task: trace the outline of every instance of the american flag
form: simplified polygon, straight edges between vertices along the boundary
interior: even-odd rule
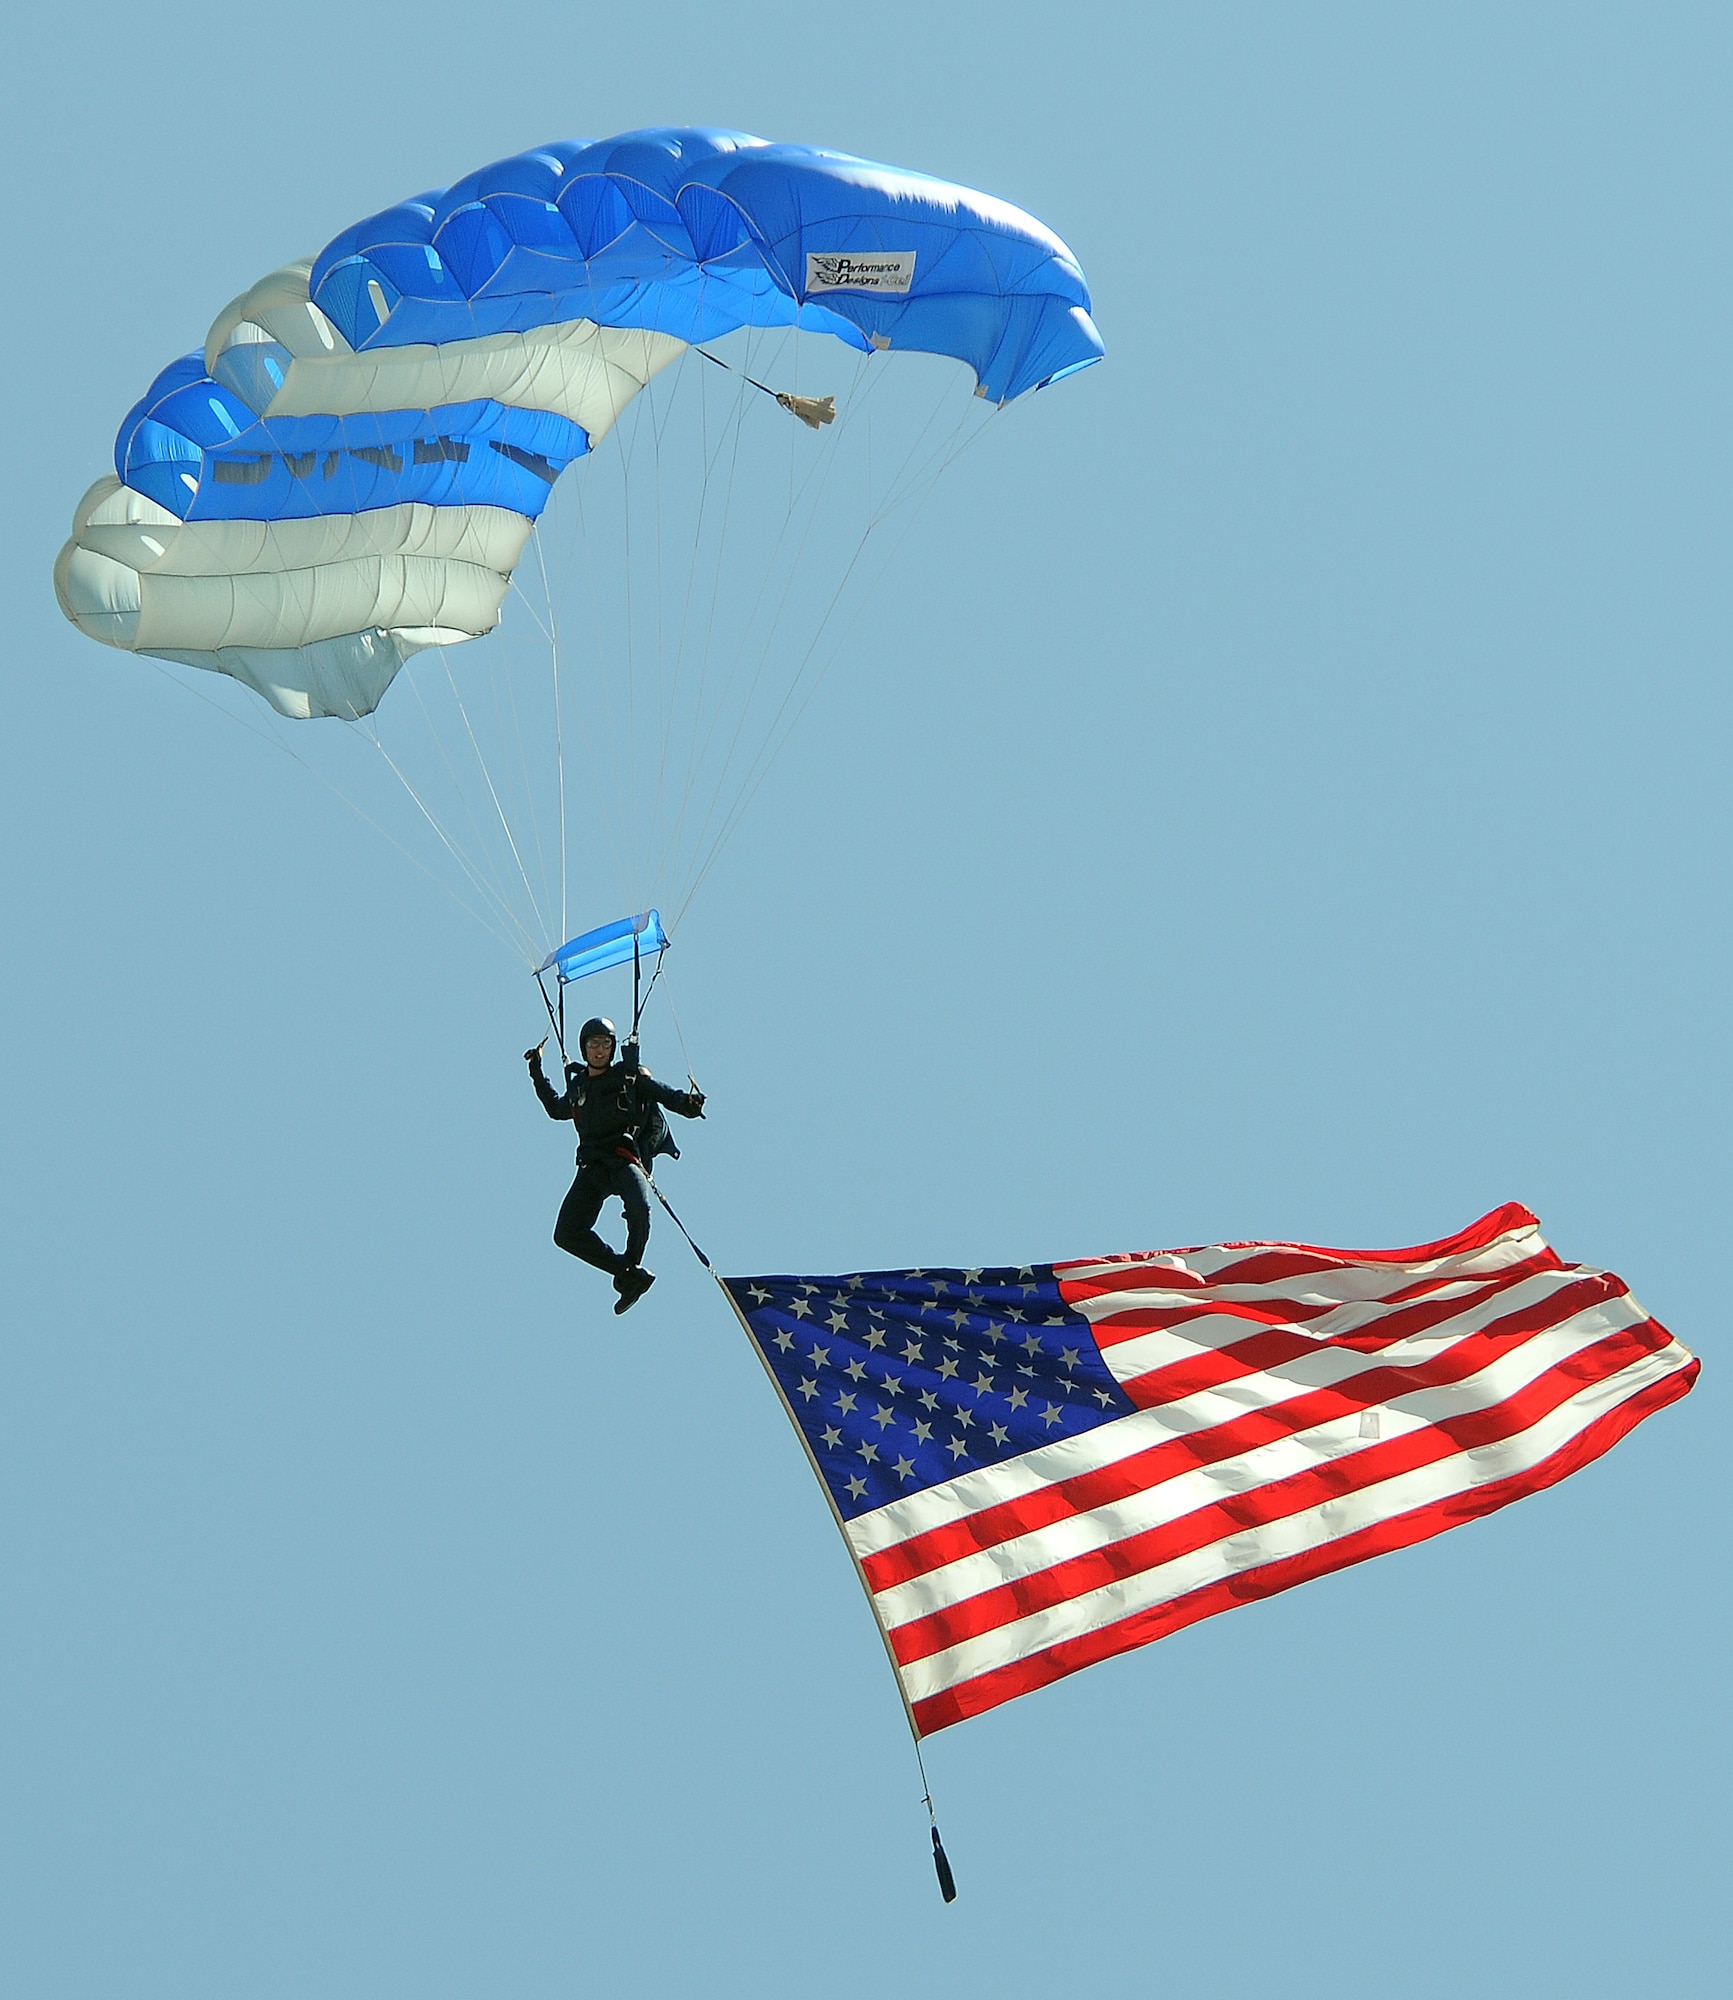
[[[1346,1251],[1286,1242],[1237,1243],[1054,1264],[723,1280],[828,1494],[880,1626],[915,1732],[920,1737],[1197,1620],[1448,1529],[1552,1484],[1605,1451],[1645,1416],[1689,1391],[1700,1366],[1610,1273],[1561,1261],[1526,1208],[1510,1203],[1450,1239],[1394,1251]]]

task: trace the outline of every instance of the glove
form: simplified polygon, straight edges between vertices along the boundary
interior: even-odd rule
[[[697,1118],[703,1117],[706,1099],[704,1093],[694,1091],[687,1094],[688,1115]]]
[[[525,1051],[524,1059],[528,1064],[535,1065],[539,1063],[542,1051],[546,1044],[547,1037],[544,1036],[541,1042],[534,1047]]]

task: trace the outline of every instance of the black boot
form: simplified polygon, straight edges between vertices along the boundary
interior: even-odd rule
[[[614,1280],[615,1288],[619,1296],[614,1310],[617,1315],[628,1311],[648,1290],[655,1281],[655,1275],[640,1266],[629,1266],[616,1275]]]

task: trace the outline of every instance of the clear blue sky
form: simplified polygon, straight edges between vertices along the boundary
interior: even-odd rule
[[[1702,1995],[1724,1991],[1728,1802],[1724,1278],[1728,1218],[1729,16],[1712,5],[991,8],[961,4],[462,10],[449,6],[121,7],[18,15],[0,95],[8,207],[6,583],[0,1257],[0,1986],[24,1999],[931,1994]],[[49,566],[126,407],[236,291],[371,209],[540,141],[655,123],[719,123],[905,163],[1002,193],[1058,227],[1089,271],[1110,356],[961,463],[893,582],[896,639],[845,656],[716,874],[682,945],[680,1012],[713,1107],[670,1182],[703,1241],[733,1271],[1036,1259],[1256,1235],[1411,1243],[1521,1198],[1565,1255],[1612,1267],[1706,1361],[1702,1386],[1580,1477],[1490,1521],[1185,1632],[936,1738],[929,1759],[963,1899],[936,1899],[906,1732],[865,1605],[807,1469],[743,1340],[663,1225],[658,1288],[627,1322],[547,1240],[570,1160],[521,1076],[538,1006],[520,968],[289,762],[58,617]]]

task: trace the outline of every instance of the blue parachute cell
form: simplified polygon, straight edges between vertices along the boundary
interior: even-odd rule
[[[665,949],[669,942],[658,910],[653,910],[590,930],[558,948],[537,968],[541,974],[553,969],[562,984],[632,961],[635,953],[643,960]]]

